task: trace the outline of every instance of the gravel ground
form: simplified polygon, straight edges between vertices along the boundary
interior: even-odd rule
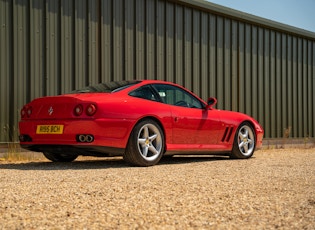
[[[145,168],[128,166],[121,158],[81,158],[71,163],[53,163],[46,161],[12,163],[0,161],[0,229],[276,229],[315,229],[315,148],[310,149],[289,149],[259,150],[248,160],[233,160],[223,157],[203,156],[177,157],[162,160],[158,165]]]

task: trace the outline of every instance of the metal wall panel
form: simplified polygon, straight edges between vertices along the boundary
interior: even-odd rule
[[[292,40],[292,97],[293,107],[292,111],[293,115],[292,120],[292,132],[293,136],[298,136],[298,90],[298,81],[299,83],[298,75],[298,71],[297,64],[298,66],[297,53],[298,49],[299,49],[297,40],[299,40],[295,37],[293,37]]]
[[[275,70],[275,65],[276,57],[275,59],[276,51],[276,32],[274,31],[270,31],[270,41],[269,39],[270,45],[269,47],[270,51],[270,57],[269,62],[270,60],[269,66],[270,86],[269,90],[270,98],[269,102],[270,110],[270,121],[269,119],[271,136],[276,136],[276,99],[275,95],[276,89],[276,77],[275,73],[276,69]]]
[[[264,31],[263,27],[258,29],[257,46],[258,46],[257,51],[258,60],[257,61],[257,67],[258,87],[256,92],[258,99],[258,103],[257,108],[258,112],[256,119],[259,120],[262,125],[265,126],[265,119],[264,119],[266,116],[264,108],[265,101],[264,96],[265,91],[264,86],[264,62],[265,64],[264,55]]]
[[[288,116],[286,112],[284,111],[287,111],[288,104],[288,100],[287,95],[288,95],[287,90],[288,85],[286,80],[288,75],[287,70],[287,58],[288,60],[287,51],[287,35],[282,34],[281,37],[281,60],[280,58],[281,72],[279,78],[281,86],[280,91],[281,89],[280,97],[281,95],[281,100],[279,100],[280,104],[278,106],[281,113],[280,120],[280,127],[284,129],[288,128]]]
[[[75,24],[74,28],[75,32],[75,35],[72,41],[75,45],[74,53],[75,65],[75,78],[74,80],[75,84],[75,88],[80,88],[88,84],[88,72],[89,68],[88,61],[88,54],[87,56],[88,51],[87,47],[88,39],[88,34],[87,27],[88,23],[87,18],[87,5],[86,0],[76,0],[74,4],[75,16]]]
[[[13,139],[17,140],[17,131],[16,133],[18,118],[19,120],[19,110],[27,101],[28,96],[24,96],[29,94],[28,90],[29,72],[29,60],[27,50],[27,48],[29,41],[27,34],[28,33],[27,16],[27,1],[20,0],[18,3],[13,5],[13,22],[17,25],[13,27],[13,32],[14,36],[13,43],[13,66],[19,66],[13,69],[13,75],[11,79],[11,84],[13,84],[13,92],[20,92],[11,96],[10,97],[10,110],[13,106],[13,111],[9,111],[14,114],[10,114],[14,120],[10,122],[14,131]]]
[[[313,127],[315,127],[315,123],[314,122],[315,118],[314,107],[314,101],[315,95],[314,91],[315,87],[315,73],[314,75],[315,68],[312,69],[312,63],[314,67],[315,66],[312,62],[314,61],[314,52],[311,51],[314,47],[312,43],[313,42],[308,41],[308,45],[307,52],[308,53],[307,60],[308,60],[307,67],[307,74],[308,78],[307,85],[307,92],[308,90],[307,98],[308,104],[307,104],[308,124],[308,129],[306,135],[307,137],[315,135],[315,131]]]
[[[192,77],[191,75],[192,81],[192,85],[191,87],[193,92],[195,92],[199,94],[200,90],[200,77],[201,79],[200,70],[200,62],[201,64],[200,55],[200,36],[201,32],[200,25],[200,12],[196,10],[193,10],[192,13]]]
[[[252,41],[251,40],[251,25],[250,25],[246,23],[244,29],[245,29],[244,34],[244,38],[245,42],[244,47],[244,76],[243,74],[244,79],[243,79],[245,90],[243,94],[244,98],[243,99],[243,104],[244,108],[243,112],[247,114],[252,114],[252,108],[251,106],[253,97],[252,94],[252,87],[251,83],[252,81],[251,72],[252,68],[251,45]]]
[[[215,82],[216,76],[216,29],[216,16],[211,14],[209,16],[209,49],[208,47],[209,53],[209,61],[208,59],[209,67],[209,75],[208,75],[210,79],[209,82],[210,86],[209,89],[209,93],[212,97],[216,96],[216,80]]]
[[[99,42],[99,38],[100,40],[98,28],[100,17],[99,19],[100,14],[99,9],[100,4],[98,0],[89,0],[88,2],[87,0],[88,6],[87,16],[88,24],[88,45],[87,43],[88,51],[88,67],[89,65],[88,72],[88,85],[94,85],[100,82],[101,80],[100,69],[99,65],[100,65],[99,61],[100,53],[101,52],[99,48],[100,47]]]
[[[257,53],[258,45],[257,47],[258,41],[258,28],[255,26],[251,26],[251,52],[250,50],[251,55],[250,60],[251,58],[251,68],[250,75],[247,77],[251,79],[251,90],[252,100],[250,105],[251,109],[251,113],[254,117],[258,118],[258,93],[257,95],[258,89],[258,77],[257,73],[258,67],[258,51]]]
[[[309,137],[314,137],[315,135],[315,107],[314,103],[315,93],[315,55],[315,43],[313,40],[310,50],[308,51],[312,54],[310,54],[312,60],[310,61],[312,65],[308,67],[312,70],[310,70],[310,75],[308,75],[309,78],[311,82],[312,82],[310,91],[312,92],[311,95],[312,95],[309,99],[311,107],[310,105],[309,109],[312,110],[312,114],[310,117],[310,118],[312,121],[312,125],[310,126],[310,130]]]
[[[208,39],[209,34],[208,30],[209,26],[209,20],[208,16],[209,15],[204,12],[202,12],[200,16],[200,75],[200,89],[199,91],[200,95],[198,95],[206,100],[209,96],[210,98],[209,91],[209,77],[208,79],[209,73],[208,75],[209,67],[208,63],[209,57],[208,58],[209,53],[208,45],[209,37]]]
[[[174,60],[175,56],[174,49],[175,49],[174,45],[175,35],[175,28],[174,23],[175,25],[174,14],[174,4],[170,3],[166,3],[165,8],[166,9],[165,16],[165,53],[165,66],[166,70],[165,74],[164,79],[168,81],[174,82],[174,76],[175,64]]]
[[[10,94],[10,79],[12,67],[11,68],[12,62],[12,49],[13,45],[10,41],[12,30],[11,24],[12,24],[11,18],[12,10],[12,1],[9,0],[5,1],[0,1],[0,62],[0,142],[2,141],[9,140],[10,133],[9,132],[11,126],[10,121],[10,117],[11,113],[10,106],[11,105],[10,100],[11,99]]]
[[[165,51],[165,33],[166,35],[165,26],[166,25],[165,18],[165,1],[163,1],[157,0],[156,7],[156,48],[156,77],[158,79],[165,79],[165,66],[166,62]]]
[[[146,62],[145,41],[145,27],[146,29],[145,24],[146,23],[145,16],[146,11],[145,8],[145,1],[135,1],[135,26],[136,24],[135,33],[135,39],[136,51],[135,55],[136,59],[136,74],[132,77],[139,79],[144,79],[145,75]]]
[[[244,81],[245,75],[246,66],[245,59],[245,51],[246,53],[245,46],[245,27],[244,23],[239,23],[238,28],[238,41],[239,45],[238,56],[238,97],[237,95],[238,101],[238,106],[237,111],[244,112],[245,112],[245,104],[244,104],[246,96],[245,79]]]
[[[46,6],[46,15],[47,19],[46,20],[46,48],[45,46],[46,52],[46,64],[47,70],[45,78],[46,78],[46,84],[45,88],[47,89],[47,95],[55,95],[60,93],[60,84],[61,82],[60,77],[61,77],[60,72],[60,30],[59,26],[60,26],[59,20],[60,18],[60,14],[58,11],[60,7],[59,6],[58,1],[48,0]]]
[[[183,78],[184,76],[183,82],[184,80],[183,85],[190,90],[192,90],[192,83],[193,79],[192,72],[192,63],[193,65],[192,58],[192,38],[193,40],[192,33],[192,9],[186,8],[184,8],[184,16],[183,14],[184,20],[184,45],[183,49],[184,55],[183,54],[184,62],[184,71]]]
[[[177,83],[183,85],[184,81],[184,49],[183,50],[184,44],[184,19],[183,21],[184,13],[184,8],[181,6],[175,6],[175,39],[174,37],[175,45],[175,59],[174,82],[179,82]]]
[[[113,28],[113,5],[112,0],[103,0],[102,3],[102,26],[101,24],[102,32],[102,53],[101,57],[102,73],[102,82],[106,82],[112,80],[113,74],[113,67],[112,69],[113,61],[112,56],[113,48],[112,43],[113,38],[112,34]],[[129,8],[131,13],[132,9],[133,8]],[[127,26],[129,22],[127,19]],[[130,1],[125,1],[128,2],[132,2]],[[127,3],[126,6],[127,8]]]
[[[135,44],[135,39],[134,32],[136,23],[135,22],[135,8],[134,1],[126,1],[125,4],[125,56],[124,64],[125,74],[125,78],[129,80],[129,79],[133,79],[136,73],[136,67],[135,50],[136,48],[134,44]]]
[[[293,53],[292,46],[292,36],[288,35],[286,40],[287,46],[286,50],[287,54],[286,63],[286,71],[285,82],[286,80],[285,86],[287,93],[285,96],[287,100],[287,107],[285,111],[287,111],[287,123],[285,123],[283,128],[289,130],[293,129],[292,128],[293,122],[293,112],[292,114],[294,101],[293,98],[293,77],[292,64],[293,62],[292,57]]]
[[[224,19],[223,24],[224,39],[223,50],[223,86],[222,90],[224,91],[223,98],[223,102],[225,110],[226,109],[231,110],[231,92],[232,94],[231,85],[231,80],[232,82],[231,75],[231,64],[232,66],[231,59],[231,38],[232,40],[231,31],[231,20],[229,19]]]
[[[231,64],[230,68],[231,74],[231,80],[230,84],[231,88],[231,104],[229,109],[236,111],[238,110],[238,68],[238,47],[239,49],[238,40],[238,22],[234,20],[231,20]]]
[[[123,46],[124,48],[123,39],[123,14],[124,16],[123,7],[123,0],[116,0],[112,2],[113,6],[113,19],[112,17],[113,23],[113,32],[112,30],[113,36],[112,45],[114,50],[112,54],[113,66],[113,76],[115,80],[122,80],[123,78]]]
[[[69,0],[62,0],[60,7],[60,24],[61,22],[60,29],[61,27],[60,36],[60,57],[58,57],[61,66],[60,75],[60,83],[61,85],[59,91],[63,93],[69,92],[75,88],[73,78],[74,80],[74,65],[75,67],[74,60],[74,44],[73,40],[74,34],[74,12],[73,1]]]
[[[183,85],[206,100],[210,95],[218,98],[217,108],[244,112],[256,118],[265,128],[265,137],[281,138],[290,130],[289,137],[315,137],[314,107],[315,89],[315,34],[249,15],[241,15],[236,12],[210,3],[198,1],[174,0],[35,0],[0,0],[0,50],[0,127],[10,127],[11,135],[5,128],[1,128],[0,142],[16,139],[20,108],[27,102],[37,97],[65,93],[83,86],[111,80],[156,79],[171,81]]]
[[[156,1],[154,0],[147,0],[146,3],[146,28],[145,26],[146,32],[146,39],[145,37],[146,45],[146,57],[145,62],[146,60],[146,74],[145,78],[148,79],[155,79],[156,75],[156,38],[155,34],[156,30]],[[130,76],[131,80],[134,76]]]
[[[46,57],[46,36],[45,32],[46,28],[45,21],[45,10],[44,1],[40,0],[35,0],[30,2],[30,77],[29,82],[30,86],[28,90],[30,94],[31,99],[46,95],[46,65],[45,61]],[[23,97],[23,92],[21,96]]]

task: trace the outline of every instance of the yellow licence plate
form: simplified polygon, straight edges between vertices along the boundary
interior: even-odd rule
[[[62,134],[63,132],[64,125],[37,125],[36,134]]]

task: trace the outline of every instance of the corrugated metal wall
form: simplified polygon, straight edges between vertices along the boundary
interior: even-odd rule
[[[40,96],[61,94],[86,85],[110,80],[131,79],[159,79],[175,82],[183,85],[206,99],[210,96],[218,97],[218,108],[244,112],[254,117],[265,127],[266,137],[276,138],[283,137],[285,129],[291,129],[290,137],[315,137],[315,108],[314,104],[315,92],[315,34],[280,28],[261,24],[259,18],[250,21],[244,17],[236,18],[236,14],[228,15],[212,10],[213,4],[197,1],[133,0],[0,0],[0,123],[1,131],[0,142],[17,139],[17,126],[20,108],[29,101]]]

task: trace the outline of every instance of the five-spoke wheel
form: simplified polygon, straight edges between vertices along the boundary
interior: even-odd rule
[[[162,130],[160,126],[156,121],[149,119],[145,119],[137,124],[134,128],[130,136],[128,144],[124,156],[124,160],[135,165],[142,166],[149,166],[154,165],[159,162],[164,152],[164,135]]]
[[[161,152],[163,143],[161,133],[157,126],[154,125],[149,123],[150,124],[145,124],[141,127],[139,132],[138,133],[138,150],[141,156],[145,159],[149,161],[153,161],[154,160],[158,157]]]
[[[240,158],[242,159],[251,157],[253,155],[255,148],[255,135],[253,130],[252,125],[247,122],[243,122],[239,127],[236,133],[234,140],[233,148],[231,153],[231,157],[234,158]]]

